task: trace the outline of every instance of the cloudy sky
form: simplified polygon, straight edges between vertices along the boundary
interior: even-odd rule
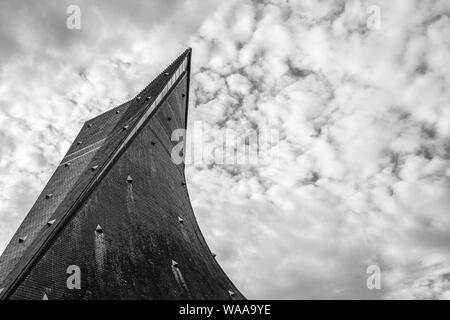
[[[209,129],[210,135],[190,138],[213,149],[220,145],[214,138],[226,130],[273,129],[279,132],[275,155],[258,165],[220,164],[209,158],[186,168],[188,185],[194,209],[206,239],[228,275],[247,297],[253,299],[310,299],[339,298],[450,299],[450,4],[449,0],[347,1],[288,0],[246,1],[185,0],[163,1],[60,1],[7,0],[0,2],[0,253],[4,248],[74,139],[84,121],[131,98],[188,46],[193,47],[193,61],[189,123],[200,122]],[[381,290],[367,290],[367,269],[371,264],[381,268]],[[81,8],[81,29],[67,29],[67,7],[74,4]]]

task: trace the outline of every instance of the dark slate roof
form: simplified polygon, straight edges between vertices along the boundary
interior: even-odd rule
[[[150,108],[158,107],[161,100],[155,104],[157,96],[166,89],[171,79],[183,65],[189,74],[191,49],[188,49],[170,65],[133,99],[86,122],[66,154],[35,203],[16,232],[0,258],[0,298],[10,289],[34,262],[39,254],[68,220],[72,214],[90,193],[103,176],[120,150],[137,131],[139,126],[143,126],[142,119],[149,116]],[[52,224],[47,223],[55,219]]]

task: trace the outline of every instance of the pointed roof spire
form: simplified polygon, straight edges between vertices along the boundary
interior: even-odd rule
[[[43,300],[49,300],[47,295],[45,292],[44,295],[42,299]]]
[[[190,54],[190,49],[185,52],[163,71],[167,76],[156,77],[140,94],[141,101],[132,103],[125,104],[105,113],[105,116],[100,117],[86,124],[83,129],[92,128],[87,130],[82,130],[81,134],[77,141],[75,138],[72,148],[79,156],[84,149],[86,152],[95,151],[96,157],[91,154],[93,161],[87,160],[91,164],[86,164],[87,168],[76,172],[71,172],[78,178],[83,173],[82,180],[74,188],[70,187],[67,191],[69,196],[65,198],[63,203],[58,207],[57,215],[51,216],[50,215],[39,217],[39,225],[44,228],[42,235],[42,241],[31,243],[34,239],[31,232],[29,241],[26,236],[28,232],[20,233],[15,236],[11,244],[12,250],[10,251],[15,253],[14,249],[18,248],[20,261],[15,265],[12,263],[8,265],[5,271],[5,277],[8,281],[15,281],[15,283],[21,283],[24,279],[24,275],[29,274],[38,265],[37,262],[41,259],[48,243],[57,239],[66,226],[59,223],[77,214],[78,204],[87,201],[103,176],[96,178],[99,174],[103,174],[107,175],[109,170],[124,151],[128,148],[128,144],[124,143],[122,139],[124,135],[133,134],[133,137],[139,134],[138,129],[142,128],[147,125],[149,119],[156,116],[153,111],[149,112],[140,112],[146,110],[152,110],[158,106],[162,105],[162,99],[175,98],[177,103],[183,102],[185,109],[175,110],[172,111],[176,113],[169,113],[172,117],[172,122],[185,118],[187,111],[187,99],[179,100],[180,95],[184,93],[188,95],[189,82]],[[106,138],[111,134],[119,133],[119,137],[93,142],[98,138],[92,136],[92,130],[96,130],[105,131]],[[56,196],[50,200],[42,201],[42,194],[40,200],[47,205],[54,202],[60,195],[59,189],[51,187],[45,191],[50,192],[57,192]],[[59,295],[52,291],[43,291],[41,286],[42,291],[38,291],[38,298],[43,296],[45,292],[46,298],[52,297],[51,301]],[[94,230],[94,238],[102,238],[98,233],[105,233],[99,224]],[[79,166],[79,160],[74,160],[76,157],[71,157],[71,169],[66,172],[70,173],[74,168]],[[164,147],[163,140],[153,137],[158,145],[153,151],[157,150]],[[192,221],[187,215],[186,218],[189,223],[185,222],[180,218],[179,222],[189,227]],[[108,153],[102,154],[103,147],[97,151],[94,147],[99,147],[104,145]],[[172,187],[180,187],[180,180],[173,182]],[[108,222],[107,228],[109,234],[114,231]],[[128,131],[121,133],[122,127],[129,125]],[[172,213],[171,215],[174,224],[178,216]],[[180,260],[183,264],[182,270],[187,267],[185,260]],[[101,123],[106,119],[112,119],[107,124]],[[138,187],[142,180],[138,179],[135,183]],[[18,243],[19,236],[23,236],[20,241],[25,243]],[[29,251],[23,251],[31,244]],[[107,223],[101,219],[96,222]],[[18,272],[9,272],[15,268]],[[9,286],[3,292],[9,292]],[[58,178],[54,183],[61,183]],[[132,127],[137,129],[130,133]],[[148,96],[150,101],[144,102]],[[65,158],[63,166],[68,162]],[[9,255],[5,255],[5,258],[9,259]],[[58,217],[55,222],[53,217]],[[226,292],[226,286],[222,292]],[[180,225],[182,231],[184,226]],[[103,130],[104,125],[107,130]],[[136,172],[132,172],[136,177]],[[83,175],[87,173],[87,178]],[[178,88],[174,87],[179,84]],[[88,173],[92,170],[91,174]]]
[[[157,78],[164,77],[166,78],[172,76],[177,71],[177,67],[183,67],[183,72],[184,70],[185,72],[188,67],[188,60],[192,50],[188,48],[179,56],[174,60],[172,64],[167,67]],[[145,100],[150,100],[154,97],[148,96],[150,91],[151,90],[147,90],[156,84],[155,83],[154,81],[153,81],[138,94],[138,95],[142,97],[146,96]]]

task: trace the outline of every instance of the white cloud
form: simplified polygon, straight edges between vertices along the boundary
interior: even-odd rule
[[[208,150],[218,149],[218,140],[213,139],[226,129],[275,128],[280,131],[277,156],[280,161],[261,166],[239,166],[215,165],[210,152],[205,164],[187,167],[188,184],[195,212],[208,242],[226,271],[248,298],[449,298],[450,228],[449,213],[450,159],[450,50],[449,1],[378,1],[382,16],[380,31],[366,28],[366,8],[370,1],[323,1],[303,0],[292,3],[285,1],[229,1],[225,2],[177,1],[150,3],[113,1],[107,5],[81,3],[85,23],[80,33],[70,33],[59,25],[65,25],[65,5],[25,3],[34,10],[27,14],[11,2],[3,2],[0,38],[7,46],[1,46],[0,117],[1,134],[0,183],[3,190],[0,203],[0,248],[4,246],[32,203],[21,199],[34,199],[80,126],[79,122],[99,113],[133,95],[141,88],[187,45],[193,46],[190,124],[201,119],[211,134],[206,137],[191,137],[197,144],[202,139]],[[366,267],[372,264],[380,265],[382,272],[382,291],[369,291],[366,287]],[[38,23],[43,14],[41,7],[47,9],[48,25]],[[22,19],[4,19],[5,11],[10,16]]]

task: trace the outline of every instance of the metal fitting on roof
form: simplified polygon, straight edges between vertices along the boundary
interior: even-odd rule
[[[101,226],[99,225],[97,225],[96,230],[95,228],[96,233],[102,234],[103,232],[103,230]]]

